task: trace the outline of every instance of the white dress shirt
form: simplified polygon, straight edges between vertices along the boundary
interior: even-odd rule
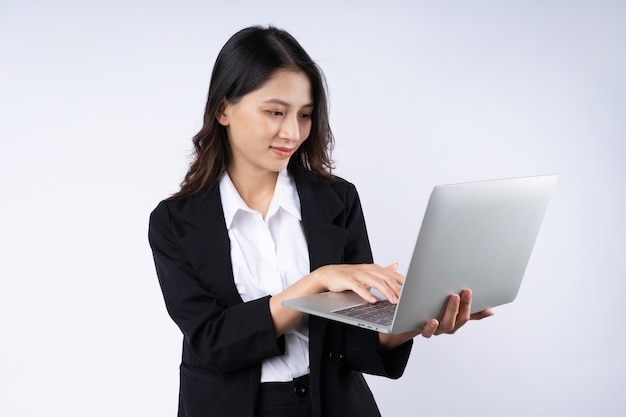
[[[294,180],[288,174],[287,169],[279,172],[274,193],[265,220],[259,212],[252,209],[241,198],[227,173],[222,176],[219,186],[224,215],[231,244],[231,256],[235,284],[242,299],[246,302],[270,295],[274,295],[291,285],[310,272],[308,249],[302,226],[301,217],[300,202]],[[308,322],[305,316],[285,332],[285,354],[265,360],[262,364],[261,382],[285,382],[309,373]]]

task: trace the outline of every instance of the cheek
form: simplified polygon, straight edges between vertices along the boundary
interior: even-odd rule
[[[280,126],[277,122],[265,117],[260,117],[254,119],[251,124],[250,130],[251,134],[255,135],[259,139],[267,140],[272,138],[279,133]]]
[[[231,124],[229,131],[229,138],[247,146],[253,146],[263,141],[272,136],[272,131],[275,130],[270,123],[262,118],[247,118],[245,121]]]
[[[312,123],[307,123],[300,126],[300,136],[302,139],[302,141],[306,140],[309,136],[312,128]]]

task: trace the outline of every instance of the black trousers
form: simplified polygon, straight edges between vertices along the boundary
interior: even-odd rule
[[[310,398],[310,390],[309,375],[297,378],[290,382],[276,382],[262,383],[261,385],[259,402],[257,412],[257,417],[312,417],[312,410]]]

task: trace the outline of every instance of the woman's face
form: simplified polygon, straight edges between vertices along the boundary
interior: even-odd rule
[[[308,137],[312,126],[311,116],[313,109],[313,101],[310,81],[304,73],[285,70],[279,70],[261,87],[245,95],[236,103],[225,102],[223,109],[217,117],[219,123],[226,127],[232,154],[228,169],[229,173],[237,172],[249,175],[260,175],[277,172],[287,167],[290,157]]]

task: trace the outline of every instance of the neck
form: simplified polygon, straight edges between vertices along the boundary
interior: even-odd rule
[[[230,178],[239,194],[244,201],[250,208],[259,212],[265,217],[269,208],[274,192],[278,175],[278,172],[265,172],[261,174],[256,174],[243,173],[235,169],[231,168],[227,170]]]

